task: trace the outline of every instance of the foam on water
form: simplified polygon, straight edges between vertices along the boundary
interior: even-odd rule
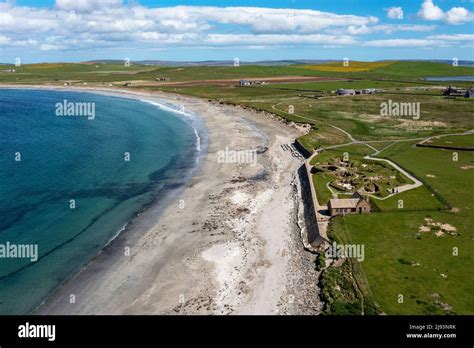
[[[25,314],[36,308],[57,287],[88,263],[105,247],[127,229],[129,222],[155,202],[167,202],[192,176],[197,167],[193,158],[197,160],[205,154],[207,135],[198,116],[178,106],[84,92],[40,90],[0,89],[0,147],[6,155],[0,157],[0,242],[37,243],[39,252],[38,262],[33,263],[22,260],[0,260],[0,314]],[[54,113],[54,104],[65,99],[72,102],[95,102],[97,115],[95,119],[58,117]],[[131,153],[131,162],[125,162],[123,158],[124,151]],[[69,209],[69,199],[76,199],[76,210]],[[14,162],[15,152],[21,152],[22,162]]]
[[[201,150],[201,138],[198,130],[192,123],[200,120],[198,116],[193,112],[188,110],[182,105],[178,106],[172,105],[165,102],[160,103],[158,102],[142,99],[140,101],[153,105],[163,110],[167,111],[186,117],[192,121],[191,126],[193,128],[196,138],[196,150],[200,152]]]

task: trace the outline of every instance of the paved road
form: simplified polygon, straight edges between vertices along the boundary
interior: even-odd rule
[[[403,174],[415,183],[411,184],[407,184],[396,188],[397,193],[393,193],[383,198],[381,198],[371,195],[370,196],[376,199],[380,200],[384,200],[389,198],[397,194],[413,189],[417,188],[423,185],[424,184],[415,177],[399,166],[395,163],[387,159],[375,158],[376,157],[366,156],[364,158],[369,160],[378,161],[382,161],[388,163],[393,167]]]
[[[423,143],[431,139],[445,136],[474,134],[474,129],[463,133],[449,134],[426,138],[416,138],[395,140],[390,144],[379,150],[378,150],[368,143],[376,143],[376,141],[360,141],[356,139],[348,132],[338,127],[326,122],[312,119],[298,114],[291,114],[282,110],[278,110],[276,106],[282,103],[272,105],[273,109],[287,114],[293,117],[297,117],[306,120],[311,121],[311,123],[322,123],[328,125],[346,135],[352,142],[320,148],[309,158],[305,162],[308,178],[310,182],[311,191],[314,203],[315,211],[320,237],[328,242],[327,232],[328,220],[329,222],[328,216],[321,214],[321,211],[326,211],[328,206],[321,206],[317,199],[317,194],[314,186],[312,182],[311,166],[310,164],[311,160],[323,150],[327,150],[340,147],[356,144],[364,145],[376,152],[364,157],[366,159],[376,161],[382,161],[388,163],[401,173],[413,181],[413,184],[407,184],[396,188],[397,192],[381,198],[372,195],[368,195],[379,200],[384,200],[400,193],[408,191],[419,187],[423,185],[422,182],[392,161],[382,158],[374,157],[389,147],[397,143],[411,141],[419,141]]]
[[[380,150],[378,150],[366,142],[360,141],[356,139],[348,132],[338,127],[323,121],[319,121],[295,114],[290,114],[284,111],[278,110],[293,116],[294,116],[314,122],[320,122],[328,125],[338,130],[347,136],[351,141],[351,142],[343,144],[331,146],[319,149],[309,158],[305,162],[309,180],[311,181],[311,173],[310,171],[311,167],[310,163],[313,158],[318,155],[321,150],[326,150],[349,145],[356,144],[364,145],[375,151],[372,155],[364,157],[365,159],[377,161],[382,161],[388,163],[415,183],[397,187],[397,193],[393,193],[383,198],[381,198],[372,195],[368,195],[376,199],[383,200],[387,199],[397,194],[413,189],[417,188],[423,185],[423,183],[395,163],[387,159],[373,157],[395,143],[418,140],[423,140],[424,138],[405,139],[399,140],[394,140],[393,143]],[[315,200],[314,204],[315,204],[316,215],[319,221],[323,220],[325,216],[318,216],[320,210],[327,210],[327,206],[323,207],[319,205],[314,187],[310,181]],[[277,111],[276,106],[280,104],[276,104],[271,107]]]

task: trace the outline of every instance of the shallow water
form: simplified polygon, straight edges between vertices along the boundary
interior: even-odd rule
[[[197,132],[184,117],[179,116],[171,107],[135,100],[82,92],[6,89],[0,89],[0,246],[9,243],[17,245],[38,245],[38,261],[33,263],[30,258],[0,257],[0,314],[15,314],[28,313],[39,305],[54,289],[88,262],[139,212],[156,199],[184,183],[189,173],[196,165]],[[72,103],[95,103],[95,117],[75,116],[56,116],[57,104],[65,101]]]

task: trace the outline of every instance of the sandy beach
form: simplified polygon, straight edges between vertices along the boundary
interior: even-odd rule
[[[280,144],[291,144],[304,130],[285,124],[269,115],[198,99],[146,91],[137,91],[86,89],[92,91],[151,101],[165,101],[184,107],[200,116],[207,130],[208,152],[192,180],[169,202],[158,202],[140,215],[110,244],[78,274],[60,287],[50,297],[35,313],[42,314],[318,314],[321,307],[318,297],[317,277],[314,261],[315,256],[304,250],[298,225],[298,211],[301,207],[301,184],[296,173],[304,162],[282,148]],[[218,156],[225,148],[237,151],[259,149],[256,165],[219,162]]]

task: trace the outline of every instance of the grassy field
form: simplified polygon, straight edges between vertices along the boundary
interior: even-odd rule
[[[379,198],[383,198],[389,195],[389,190],[411,182],[412,181],[400,173],[390,165],[386,163],[367,160],[362,157],[374,151],[361,144],[355,144],[324,151],[312,159],[311,164],[315,166],[313,170],[318,170],[311,176],[317,192],[318,200],[321,205],[326,205],[335,192],[339,198],[343,198],[364,188],[375,190],[372,195]],[[335,170],[325,168],[328,166],[338,166],[340,161],[346,157],[346,161],[345,173],[351,173],[352,176],[338,177]],[[349,182],[353,185],[353,189],[347,190],[341,186],[339,182]],[[381,207],[380,210],[385,209]]]
[[[17,73],[0,73],[0,82],[21,83],[35,83],[60,81],[95,82],[149,81],[153,81],[157,78],[164,77],[168,78],[172,81],[184,81],[203,80],[260,77],[293,76],[321,76],[316,71],[300,69],[294,66],[255,66],[249,65],[237,67],[228,66],[168,67],[141,65],[131,65],[127,67],[123,64],[78,64],[57,63],[53,64],[37,64],[23,65],[19,67],[7,66],[5,68],[14,68]]]
[[[324,64],[299,66],[303,69],[330,73],[334,76],[340,76],[362,78],[366,78],[372,80],[382,79],[387,80],[402,80],[413,81],[422,79],[426,77],[443,76],[455,76],[472,74],[472,67],[455,67],[451,65],[432,62],[406,61],[374,62],[349,62],[349,66],[345,67],[342,61]]]
[[[415,141],[410,141],[394,143],[388,146],[376,156],[389,159],[392,157],[402,152],[409,150],[410,148],[414,148],[419,141],[417,140],[413,140]]]
[[[428,82],[422,78],[434,76],[474,75],[474,67],[454,67],[447,64],[403,61],[399,62],[350,62],[351,72],[341,71],[342,62],[314,65],[261,66],[245,65],[239,67],[227,66],[166,67],[131,64],[130,68],[120,64],[40,64],[26,65],[16,68],[17,73],[0,73],[0,83],[24,84],[28,83],[59,84],[69,83],[73,85],[106,86],[110,84],[123,87],[129,81],[134,88],[143,88],[200,97],[225,103],[245,106],[274,113],[290,121],[314,124],[315,130],[299,141],[311,151],[321,145],[332,145],[346,142],[345,136],[326,126],[325,122],[344,129],[360,140],[382,141],[460,132],[474,128],[474,119],[472,115],[473,101],[464,98],[448,99],[441,96],[441,89],[448,83]],[[276,83],[244,87],[230,84],[225,86],[213,85],[212,81],[249,78],[280,77],[285,76],[305,76],[342,78],[346,80],[332,81],[289,83]],[[421,111],[420,120],[414,120],[409,117],[380,117],[381,104],[389,100],[396,102],[419,102]],[[371,88],[384,89],[382,93],[344,97],[337,97],[331,92],[340,88],[358,89]],[[152,85],[159,78],[167,78],[171,82],[196,81],[209,81],[195,86]],[[294,113],[289,112],[290,105],[294,109]]]
[[[325,124],[317,123],[310,132],[306,135],[299,138],[300,142],[308,149],[312,150],[322,146],[328,146],[348,143],[351,140],[345,134],[332,127]]]
[[[309,92],[307,91],[318,92],[327,92],[334,91],[338,89],[359,89],[374,88],[378,89],[389,88],[408,87],[419,86],[420,82],[406,82],[386,81],[362,80],[348,79],[350,80],[336,81],[310,82],[292,83],[270,84],[262,86],[263,88],[270,89],[276,89],[300,91]]]
[[[312,176],[313,183],[317,192],[317,199],[320,205],[327,205],[329,200],[333,197],[332,193],[326,186],[333,178],[330,174],[321,173],[316,175],[316,174]]]
[[[232,105],[238,105],[275,114],[290,122],[311,124],[311,131],[298,140],[310,152],[317,148],[350,143],[350,137],[336,127],[350,133],[356,140],[371,141],[370,146],[383,151],[377,156],[391,159],[419,178],[424,186],[384,200],[371,200],[376,213],[337,218],[330,224],[329,235],[337,240],[365,245],[366,257],[364,263],[351,262],[338,269],[331,268],[322,276],[323,296],[328,302],[328,313],[341,314],[369,313],[382,312],[393,314],[474,314],[473,279],[471,275],[474,262],[474,231],[474,199],[471,193],[474,182],[474,152],[459,151],[457,161],[452,160],[454,151],[415,147],[420,140],[434,135],[458,133],[474,129],[473,99],[443,97],[441,92],[450,82],[427,82],[425,77],[474,75],[474,68],[427,62],[396,61],[390,62],[350,62],[347,68],[341,62],[313,65],[263,66],[225,66],[169,67],[137,65],[126,67],[122,64],[36,64],[17,67],[4,65],[4,69],[15,68],[17,73],[0,73],[0,84],[49,84],[62,85],[67,82],[73,86],[112,86],[140,90],[160,91],[197,97]],[[291,83],[274,83],[242,87],[233,82],[222,85],[222,80],[282,77],[290,76],[336,78],[340,80]],[[412,116],[381,117],[381,105],[390,101],[394,103],[420,103],[420,118],[415,120]],[[351,157],[359,158],[375,151],[361,144],[351,144],[325,151],[316,157],[318,161],[348,152]],[[318,173],[312,176],[321,204],[326,204],[333,194],[325,186],[331,179],[327,173]],[[431,144],[472,146],[473,136],[436,138]],[[382,90],[374,94],[339,97],[332,92],[341,88],[359,89],[374,88]],[[195,81],[196,85],[158,85],[161,77],[173,82]],[[457,228],[455,234],[427,224],[427,220]],[[457,87],[471,87],[471,82],[455,82]],[[453,256],[454,247],[459,248],[459,256]],[[403,295],[403,303],[399,303],[399,295]],[[128,82],[133,84],[129,87],[123,87]]]
[[[345,65],[344,62],[332,62],[323,64],[311,65],[304,66],[305,69],[316,70],[320,71],[341,72],[355,72],[368,71],[379,68],[385,67],[389,65],[395,63],[390,61],[380,62],[368,62],[348,61]]]
[[[403,213],[407,211],[425,211],[434,210],[436,211],[445,209],[447,207],[442,203],[424,186],[412,190],[400,193],[385,200],[379,200],[371,198],[370,202],[376,211],[383,212],[390,211]]]
[[[23,65],[19,67],[12,66],[7,68],[15,69],[17,73],[0,73],[0,83],[5,83],[26,84],[31,83],[35,84],[48,83],[57,83],[74,82],[78,84],[89,83],[98,83],[120,81],[125,81],[131,78],[141,77],[149,75],[153,68],[140,65],[134,65],[127,67],[122,64],[83,64],[61,63],[50,63],[46,64],[39,64]]]
[[[330,95],[324,97],[314,98],[311,91],[302,92],[294,89],[283,89],[271,85],[256,87],[213,87],[209,86],[201,87],[179,88],[163,87],[157,89],[165,91],[216,100],[220,102],[245,106],[274,113],[290,121],[314,124],[322,127],[325,122],[341,128],[351,133],[359,140],[381,140],[426,137],[432,135],[459,132],[474,128],[474,119],[472,115],[473,104],[471,100],[459,99],[447,99],[441,96],[440,91],[429,91],[424,94],[414,94],[410,91],[386,91],[382,93],[370,95],[338,97]],[[409,117],[380,117],[381,104],[390,101],[398,103],[420,103],[420,120],[414,120]],[[326,141],[325,144],[338,144],[340,140]],[[312,140],[306,139],[306,143],[312,144],[317,143],[317,139]],[[291,105],[295,111],[292,115],[289,111]],[[312,134],[316,136],[322,136],[320,132]]]
[[[440,138],[436,138],[430,141],[426,142],[427,145],[441,146],[456,147],[470,149],[474,149],[474,135],[465,135],[461,136],[449,136]]]
[[[472,67],[455,67],[451,65],[431,62],[403,61],[398,61],[385,66],[366,71],[362,71],[354,75],[361,78],[374,79],[382,79],[406,81],[418,81],[426,77],[441,76],[449,76],[472,75]],[[354,72],[346,74],[353,76]]]
[[[52,75],[66,79],[73,76],[83,80],[94,80],[99,75],[110,75],[122,72],[130,75],[131,80],[152,80],[158,77],[167,77],[174,81],[203,80],[254,77],[297,76],[313,76],[351,78],[373,80],[414,81],[433,76],[449,76],[472,75],[473,67],[456,67],[446,64],[427,62],[395,61],[391,62],[350,62],[348,67],[343,67],[342,61],[316,65],[291,65],[269,66],[254,65],[226,66],[169,67],[134,64],[134,62],[128,68],[124,64],[112,63],[57,63],[25,64],[19,67],[11,65],[3,65],[7,68],[13,68],[17,69],[17,74],[0,74],[3,82],[15,82],[17,77],[24,79],[30,79],[33,75],[42,77],[50,82]],[[106,76],[109,81],[121,76]]]
[[[349,216],[335,220],[333,227],[338,234],[348,236],[353,243],[365,244],[366,260],[360,264],[374,300],[382,311],[391,314],[474,314],[474,297],[472,291],[474,280],[470,275],[474,261],[474,255],[471,251],[474,246],[474,233],[472,229],[474,222],[474,200],[467,187],[474,187],[474,154],[469,152],[462,153],[457,162],[452,160],[452,152],[442,150],[425,148],[413,148],[409,146],[398,150],[391,158],[423,179],[441,194],[455,209],[435,211],[443,205],[435,202],[427,192],[413,192],[400,195],[405,201],[404,208],[388,212]],[[427,232],[421,232],[420,228],[426,223],[426,219],[431,219],[436,222],[446,224],[456,228],[455,234],[442,233],[438,235],[440,228],[432,228]],[[383,210],[394,210],[390,201]],[[459,252],[458,256],[453,255],[453,248],[458,248]],[[403,295],[404,303],[398,303],[399,295]]]
[[[158,87],[159,90],[216,100],[225,103],[243,105],[260,110],[270,111],[290,121],[308,123],[321,127],[326,122],[341,128],[351,133],[359,140],[385,140],[427,137],[431,135],[460,132],[474,128],[474,119],[472,113],[473,101],[463,98],[449,99],[441,96],[441,89],[447,85],[419,80],[423,76],[473,74],[474,68],[464,68],[460,69],[444,64],[412,62],[398,62],[369,71],[375,75],[367,76],[368,72],[354,72],[351,76],[338,72],[331,72],[332,76],[351,78],[344,81],[331,81],[271,84],[238,88],[237,86],[167,87]],[[390,101],[397,103],[420,103],[420,120],[415,120],[409,117],[380,117],[381,104]],[[334,131],[326,129],[321,132],[313,132],[300,141],[311,151],[319,145],[332,145],[342,143],[341,135],[337,136]],[[371,88],[383,89],[383,92],[370,95],[339,97],[330,92],[340,88],[352,88],[356,89]],[[300,75],[320,72],[317,70],[309,70],[299,65]],[[416,70],[416,74],[402,74],[402,72]],[[323,137],[325,133],[329,135],[322,143],[318,138]],[[290,106],[295,110],[292,114],[288,112]]]
[[[346,145],[331,149],[331,152],[337,154],[342,157],[343,153],[348,153],[349,155],[353,155],[359,157],[361,157],[372,154],[374,150],[362,144],[349,144],[351,145]]]
[[[370,71],[374,73],[383,75],[387,78],[391,77],[394,78],[422,78],[436,76],[455,76],[472,74],[473,69],[470,67],[457,67],[447,64],[443,64],[431,62],[401,61],[376,69]]]

